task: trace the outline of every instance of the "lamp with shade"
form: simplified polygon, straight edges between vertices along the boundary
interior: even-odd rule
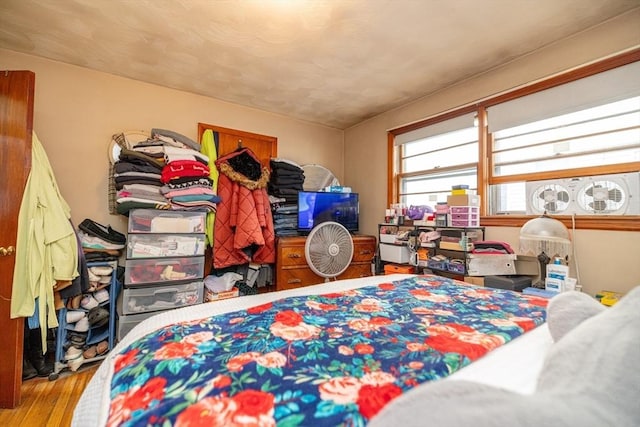
[[[558,256],[568,263],[569,257],[571,253],[571,243],[569,231],[565,225],[560,221],[550,217],[545,214],[538,217],[527,221],[522,227],[520,231],[520,253],[523,255],[531,255],[537,257],[540,264],[540,281],[534,284],[534,287],[541,288],[545,288],[546,267],[549,262]]]

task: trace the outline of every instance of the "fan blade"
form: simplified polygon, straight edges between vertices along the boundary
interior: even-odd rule
[[[617,188],[615,189],[609,190],[608,195],[609,200],[613,201],[618,203],[622,201],[623,197],[623,196],[622,192],[618,189]]]
[[[567,202],[569,202],[569,196],[568,192],[564,191],[561,191],[557,193],[556,197],[558,201]]]
[[[555,202],[547,202],[549,203],[545,203],[544,206],[545,210],[549,211],[550,212],[555,212],[558,210],[558,206],[557,205]]]

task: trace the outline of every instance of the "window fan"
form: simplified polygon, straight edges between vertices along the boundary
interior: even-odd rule
[[[578,191],[577,201],[581,209],[592,214],[608,214],[618,212],[624,208],[629,196],[626,193],[625,189],[615,182],[611,180],[606,180],[594,179]]]
[[[325,282],[328,282],[330,278],[334,278],[338,276],[346,270],[351,262],[354,250],[352,237],[349,231],[341,224],[333,221],[329,221],[321,223],[312,229],[307,238],[305,244],[305,255],[307,263],[313,272],[318,275],[325,278]]]
[[[560,184],[546,184],[537,187],[530,193],[529,200],[533,209],[538,213],[548,212],[554,214],[560,213],[564,211],[568,208],[570,200],[570,195],[568,190]]]

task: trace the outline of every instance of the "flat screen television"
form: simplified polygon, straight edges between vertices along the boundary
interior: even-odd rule
[[[317,225],[323,222],[332,221],[340,223],[348,230],[352,232],[358,231],[359,225],[359,204],[358,193],[315,192],[301,191],[298,194],[298,211],[297,224],[298,232],[303,233],[308,233]]]

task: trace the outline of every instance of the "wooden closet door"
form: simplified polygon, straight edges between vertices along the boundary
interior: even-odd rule
[[[0,408],[15,408],[20,402],[20,389],[22,382],[23,326],[24,318],[10,319],[10,304],[12,289],[18,216],[25,185],[31,166],[31,147],[32,141],[35,74],[29,71],[0,71],[0,293],[0,367]]]

